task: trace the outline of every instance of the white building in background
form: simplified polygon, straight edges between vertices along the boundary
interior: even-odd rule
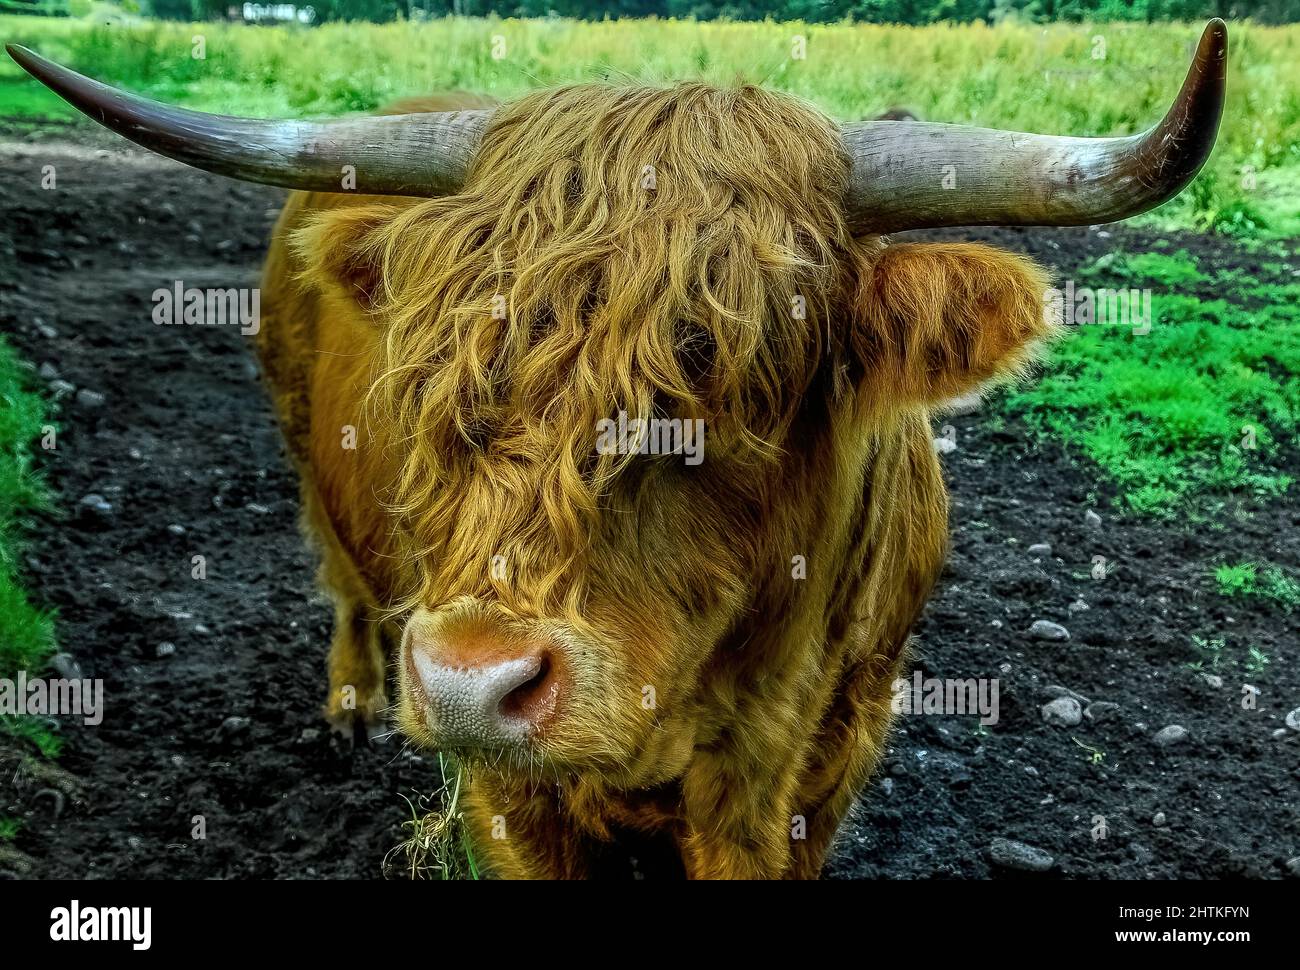
[[[312,24],[316,18],[316,11],[311,5],[299,6],[292,4],[266,4],[246,2],[242,4],[242,19],[246,22],[254,23],[273,22],[295,22],[305,24]]]

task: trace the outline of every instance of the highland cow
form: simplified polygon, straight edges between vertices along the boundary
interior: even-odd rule
[[[469,773],[464,803],[479,859],[500,877],[585,877],[624,833],[666,844],[688,877],[816,877],[839,825],[883,752],[910,630],[945,560],[947,500],[928,415],[933,405],[1021,371],[1055,327],[1043,315],[1045,276],[1026,259],[977,244],[889,242],[883,233],[941,225],[1080,225],[1124,218],[1170,198],[1195,175],[1212,145],[1224,94],[1225,28],[1211,23],[1173,110],[1155,129],[1123,139],[1062,138],[902,120],[838,126],[804,102],[756,87],[578,85],[531,94],[511,104],[430,98],[385,116],[317,123],[255,121],[182,112],[114,91],[17,48],[22,65],[96,119],[148,147],[221,174],[296,188],[279,219],[266,269],[258,350],[301,479],[305,520],[323,555],[322,581],[337,603],[326,714],[341,729],[376,724],[388,704],[391,664],[399,726],[422,747],[455,751]],[[597,448],[601,428],[621,415],[704,427],[701,463],[668,449]]]

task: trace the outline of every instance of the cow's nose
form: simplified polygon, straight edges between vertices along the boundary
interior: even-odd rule
[[[561,679],[554,650],[544,641],[491,645],[486,649],[444,638],[413,635],[405,643],[407,671],[419,699],[425,704],[439,746],[487,747],[517,744],[527,741],[551,720],[560,701]]]

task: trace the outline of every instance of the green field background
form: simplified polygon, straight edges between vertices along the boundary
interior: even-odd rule
[[[900,104],[928,120],[1054,133],[1101,136],[1132,133],[1158,120],[1179,88],[1202,25],[1129,23],[1029,25],[937,24],[923,27],[757,22],[506,20],[494,18],[449,18],[419,23],[331,23],[312,28],[246,26],[221,22],[190,24],[142,20],[109,22],[6,16],[0,20],[6,42],[26,45],[92,76],[168,102],[227,113],[287,117],[323,116],[371,110],[400,97],[439,90],[467,90],[509,98],[534,88],[578,80],[758,82],[806,98],[839,120],[861,119]],[[1216,152],[1197,186],[1163,213],[1186,227],[1293,234],[1300,205],[1300,25],[1268,27],[1232,23],[1228,103]],[[5,59],[0,65],[0,116],[68,118],[72,111]]]

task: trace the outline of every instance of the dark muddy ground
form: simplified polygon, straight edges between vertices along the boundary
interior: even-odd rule
[[[391,742],[346,756],[333,748],[319,716],[331,612],[312,584],[313,564],[298,534],[296,489],[249,351],[237,328],[157,328],[150,319],[152,291],[181,279],[191,286],[253,286],[281,191],[232,183],[128,150],[91,127],[10,130],[2,143],[0,326],[63,396],[59,448],[44,461],[66,517],[44,519],[29,550],[27,582],[39,600],[58,611],[61,643],[87,673],[106,680],[107,716],[99,729],[69,728],[56,782],[4,772],[0,813],[25,819],[7,867],[33,877],[374,877],[409,813],[402,796],[433,788],[437,766]],[[944,458],[954,493],[952,557],[918,632],[917,665],[927,676],[1000,679],[1001,720],[980,732],[973,717],[905,717],[881,773],[844,832],[827,874],[841,878],[1022,876],[989,851],[996,838],[1028,843],[1053,857],[1046,878],[1282,877],[1300,874],[1300,779],[1300,733],[1277,733],[1300,698],[1296,620],[1275,607],[1222,600],[1205,578],[1211,558],[1262,559],[1300,568],[1300,513],[1290,500],[1212,525],[1178,530],[1122,520],[1107,512],[1110,493],[1090,468],[1010,427],[998,430],[985,414],[936,420],[956,426],[959,449]],[[971,232],[1067,271],[1113,247],[1144,249],[1155,237],[1113,227],[1107,237],[1093,230]],[[1275,661],[1258,675],[1227,663],[1219,687],[1189,669],[1192,634],[1257,644]],[[1039,712],[1056,686],[1116,707],[1074,728],[1048,726]],[[1031,641],[1024,633],[1037,618],[1060,622],[1071,630],[1067,643]],[[1244,257],[1194,236],[1176,241],[1206,259]],[[1159,747],[1152,736],[1173,723],[1190,731],[1182,745]],[[1103,582],[1088,575],[1094,554],[1119,565]],[[1259,688],[1258,710],[1242,710],[1242,685]],[[57,189],[41,189],[41,167],[55,165]],[[206,557],[207,580],[190,577],[195,555]],[[204,817],[207,839],[191,839],[195,815]],[[63,803],[40,790],[53,784],[69,791]],[[1026,553],[1038,541],[1053,544],[1050,557]],[[1084,524],[1089,507],[1103,513],[1100,528]]]

